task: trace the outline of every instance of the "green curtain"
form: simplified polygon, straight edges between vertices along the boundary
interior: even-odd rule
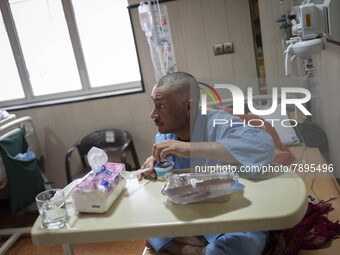
[[[15,159],[15,156],[20,153],[26,153],[28,148],[27,142],[25,138],[25,130],[22,126],[18,131],[5,138],[0,141],[0,150],[6,170],[8,182],[11,204],[11,213],[14,215],[35,201],[35,196],[39,193],[45,190],[43,181],[37,160],[36,158],[27,161]]]

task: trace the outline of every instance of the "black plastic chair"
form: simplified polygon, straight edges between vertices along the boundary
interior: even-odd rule
[[[130,151],[135,165],[135,169],[139,169],[140,167],[137,154],[134,145],[133,141],[130,134],[126,131],[118,129],[106,129],[97,131],[96,131],[87,135],[79,141],[76,142],[73,146],[69,148],[66,155],[65,164],[66,169],[67,181],[69,183],[78,178],[80,178],[87,174],[91,169],[87,162],[85,158],[89,150],[94,146],[98,148],[102,149],[107,152],[121,150],[120,162],[125,164],[126,170],[129,171],[132,169],[130,164],[126,162],[127,151]],[[70,164],[71,154],[77,148],[82,162],[83,170],[73,176],[71,174]]]

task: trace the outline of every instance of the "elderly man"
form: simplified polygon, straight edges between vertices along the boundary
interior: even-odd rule
[[[150,171],[143,173],[147,178],[157,178],[153,168],[155,163],[170,160],[174,162],[176,169],[191,168],[198,166],[204,166],[220,164],[257,165],[265,165],[273,161],[275,154],[273,142],[270,135],[264,131],[246,126],[246,128],[240,119],[222,110],[209,110],[206,115],[201,115],[198,107],[200,94],[198,84],[195,78],[189,74],[182,72],[175,72],[161,78],[153,89],[151,96],[154,106],[151,116],[158,128],[158,132],[152,151],[152,156],[148,158],[142,167],[151,167]],[[175,238],[152,238],[147,241],[146,245],[153,248],[157,251],[164,250],[176,255],[187,254],[262,254],[267,238],[267,232],[246,232],[244,233],[234,233]],[[214,118],[227,120],[233,125],[213,125]],[[138,179],[141,180],[141,174]]]

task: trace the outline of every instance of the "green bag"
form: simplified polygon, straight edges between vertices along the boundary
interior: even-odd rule
[[[25,128],[18,128],[16,132],[1,140],[0,143],[0,150],[5,167],[8,181],[9,191],[11,202],[11,213],[15,214],[28,206],[35,201],[35,196],[45,190],[44,183],[36,157],[29,160],[19,160],[14,157],[20,153],[26,153],[28,149],[28,145],[25,136]]]

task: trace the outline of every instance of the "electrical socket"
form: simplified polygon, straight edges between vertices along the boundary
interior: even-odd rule
[[[227,54],[234,53],[234,49],[233,44],[232,42],[227,42],[223,44],[223,50],[224,54]]]
[[[215,55],[219,55],[224,54],[223,44],[215,44],[214,46],[213,44],[214,54]]]
[[[234,49],[233,44],[232,42],[224,42],[226,43],[218,44],[214,44],[213,47],[214,51],[214,55],[218,55],[234,53]]]

